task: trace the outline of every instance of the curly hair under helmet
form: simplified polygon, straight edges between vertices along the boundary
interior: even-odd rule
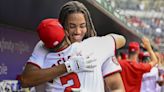
[[[91,36],[96,36],[97,35],[95,29],[93,25],[93,23],[91,19],[90,14],[87,8],[81,3],[77,1],[70,1],[68,2],[64,5],[62,6],[61,11],[59,15],[59,21],[64,28],[65,29],[67,30],[68,26],[67,28],[67,24],[66,21],[67,23],[67,18],[69,14],[80,12],[83,13],[86,21],[87,29],[87,33],[86,33],[84,38],[93,37]]]

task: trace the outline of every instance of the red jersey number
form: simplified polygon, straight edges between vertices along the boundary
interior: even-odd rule
[[[68,84],[68,81],[71,80],[72,80],[74,84],[70,86],[66,87],[64,92],[72,92],[71,89],[72,88],[80,88],[80,82],[77,74],[72,72],[73,73],[70,73],[64,76],[60,77],[60,78],[62,85]]]

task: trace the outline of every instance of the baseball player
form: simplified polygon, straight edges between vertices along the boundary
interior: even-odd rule
[[[70,42],[70,43],[77,42],[77,41],[80,42],[84,39],[88,38],[89,37],[95,36],[96,34],[91,18],[89,12],[85,6],[81,3],[77,1],[70,1],[63,5],[63,6],[59,15],[59,20],[62,25],[63,26],[66,33],[66,36],[69,38]],[[52,50],[44,46],[43,42],[40,41],[36,46],[33,51],[32,55],[28,61],[28,62],[23,72],[20,80],[23,87],[27,87],[36,86],[46,82],[55,78],[67,72],[66,67],[65,69],[65,64],[59,64],[58,66],[54,66],[50,68],[46,69],[42,69],[42,65],[44,64],[46,56]],[[115,71],[115,68],[108,67],[108,65],[104,64],[103,65],[104,69],[101,70],[104,71],[108,71],[110,72],[105,74],[107,75],[104,77],[105,83],[107,87],[108,88],[113,91],[119,90],[123,90],[123,87],[121,78],[119,72]],[[112,35],[115,40],[115,46],[117,49],[121,47],[125,44],[125,40],[123,36],[117,35]],[[88,68],[87,66],[83,71],[89,70],[93,68],[93,67]],[[92,58],[90,57],[82,57],[85,58],[88,60]],[[110,48],[113,50],[109,51],[114,53],[114,49],[116,48]],[[93,62],[91,62],[86,65],[92,65]],[[72,59],[73,58],[69,58],[69,61],[75,61],[70,59]],[[81,69],[83,68],[75,68],[75,70],[77,69]],[[113,69],[113,73],[112,71]]]
[[[139,53],[140,51],[140,46],[138,42],[130,42],[128,47],[129,52],[129,56],[127,60],[120,60],[119,62],[122,68],[121,76],[125,87],[126,92],[140,92],[142,77],[144,73],[150,72],[151,68],[155,66],[158,62],[158,61],[155,55],[153,50],[152,50],[150,42],[148,38],[144,37],[142,37],[142,40],[144,48],[149,52],[150,56],[151,57],[149,62],[148,63],[138,62]]]
[[[71,45],[70,46],[68,41],[67,43],[67,38],[65,35],[64,30],[62,30],[62,26],[59,24],[57,20],[53,19],[46,19],[41,22],[41,23],[38,28],[38,32],[39,36],[43,43],[47,48],[52,49],[52,52],[48,53],[45,59],[45,61],[40,63],[32,62],[30,63],[34,63],[44,69],[51,68],[49,67],[57,66],[64,63],[66,67],[67,71],[67,73],[65,73],[60,76],[55,78],[51,81],[47,82],[46,85],[47,85],[45,91],[48,92],[70,92],[74,91],[87,92],[104,92],[104,83],[103,76],[105,76],[109,74],[109,69],[108,72],[102,67],[104,62],[106,66],[110,67],[112,72],[120,71],[121,69],[117,62],[115,56],[114,58],[114,53],[115,43],[113,38],[112,35],[108,35],[101,37],[92,37],[87,39],[80,43],[76,42]],[[86,68],[83,66],[87,66],[85,61],[90,62],[90,60],[87,61],[86,58],[82,58],[88,56],[87,53],[93,53],[89,56],[96,59],[96,61],[87,67],[92,67],[91,72],[80,72],[78,68]],[[35,59],[35,57],[31,57],[31,59]],[[69,61],[70,58],[71,60],[76,59],[73,61]],[[116,69],[112,69],[113,66]],[[113,50],[112,52],[110,51]],[[75,55],[76,57],[73,56]],[[73,70],[78,70],[76,71]],[[101,71],[104,70],[103,72]]]

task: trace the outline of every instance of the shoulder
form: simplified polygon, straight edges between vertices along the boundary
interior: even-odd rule
[[[112,36],[98,36],[94,37],[91,37],[86,39],[82,41],[82,44],[94,46],[97,46],[106,47],[104,48],[109,47],[115,48],[115,41]]]
[[[148,63],[136,63],[134,66],[138,69],[146,72],[150,72],[151,68],[152,68],[150,64]]]
[[[38,48],[43,48],[44,47],[44,43],[41,41],[39,41],[36,45],[35,47]]]
[[[41,54],[46,54],[50,51],[48,49],[44,47],[44,43],[41,41],[39,41],[36,45],[34,49],[33,54],[38,54],[43,55]]]
[[[83,42],[86,41],[97,41],[106,39],[110,40],[108,39],[112,40],[116,40],[110,35],[106,35],[104,36],[96,36],[88,38],[83,40]]]
[[[129,61],[125,60],[118,60],[119,63],[129,63]]]

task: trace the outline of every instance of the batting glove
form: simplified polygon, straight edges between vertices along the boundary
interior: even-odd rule
[[[72,56],[69,60],[65,62],[65,67],[66,65],[67,72],[84,72],[82,71],[87,72],[92,72],[96,66],[96,61],[95,63],[96,59],[95,58],[87,56],[88,57],[85,57],[81,55],[76,55]]]

